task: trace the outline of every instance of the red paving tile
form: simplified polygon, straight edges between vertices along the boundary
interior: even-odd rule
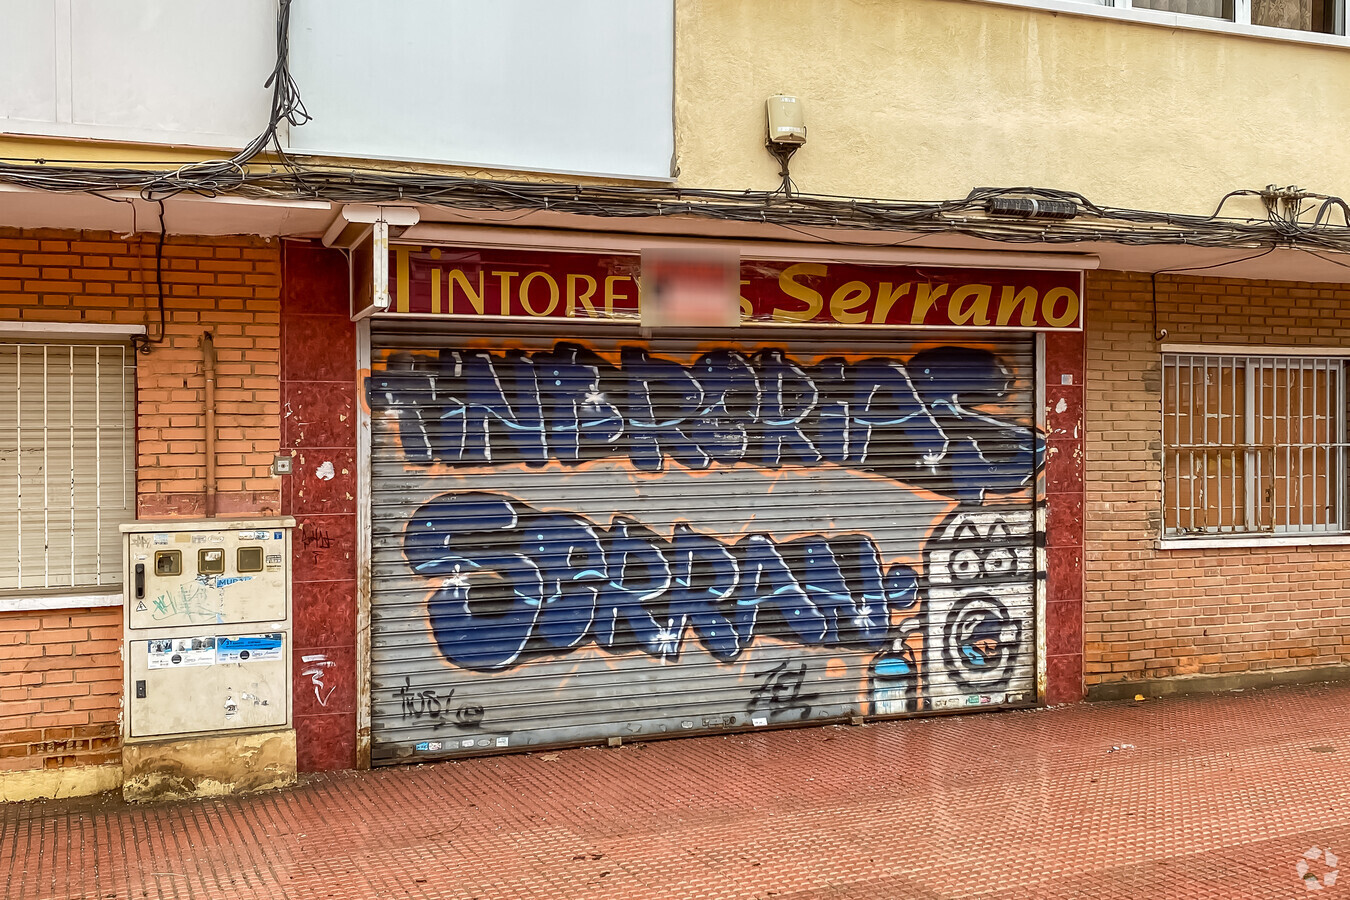
[[[1350,686],[1314,686],[1236,694],[694,739],[315,776],[293,790],[219,800],[130,806],[113,797],[0,805],[0,895],[9,900],[173,898],[455,898],[776,898],[780,900],[894,898],[1350,898]],[[1347,880],[1310,891],[1295,866],[1312,847],[1347,853]],[[1326,873],[1323,856],[1310,862],[1312,875]]]

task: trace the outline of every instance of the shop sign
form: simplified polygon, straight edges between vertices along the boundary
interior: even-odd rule
[[[741,321],[748,324],[966,329],[1080,330],[1082,326],[1082,272],[1074,270],[1036,270],[877,265],[815,261],[741,260],[739,301]],[[639,318],[640,257],[627,255],[397,245],[391,248],[392,313],[480,318],[562,319],[636,322]]]

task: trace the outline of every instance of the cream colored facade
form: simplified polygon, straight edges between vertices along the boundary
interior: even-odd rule
[[[972,0],[734,0],[677,0],[676,140],[680,184],[707,188],[770,189],[777,184],[777,163],[763,150],[763,102],[775,92],[796,95],[805,105],[809,141],[791,162],[794,181],[806,193],[932,200],[964,197],[974,186],[1033,186],[1078,191],[1099,205],[1207,215],[1229,190],[1293,184],[1325,194],[1350,195],[1350,49],[1088,17]],[[1226,206],[1225,213],[1263,215],[1259,202],[1246,199]]]

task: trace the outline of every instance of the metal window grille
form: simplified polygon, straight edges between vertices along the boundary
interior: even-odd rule
[[[1164,533],[1171,535],[1337,532],[1345,530],[1346,508],[1345,359],[1273,355],[1163,354],[1163,469]]]
[[[0,591],[57,591],[120,584],[122,572],[118,524],[134,518],[134,352],[124,344],[23,343],[0,343],[0,531],[7,539],[0,547]]]

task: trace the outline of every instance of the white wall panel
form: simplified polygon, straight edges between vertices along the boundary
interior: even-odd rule
[[[395,0],[377,5],[360,0],[296,0],[292,22],[292,68],[314,122],[292,130],[291,143],[296,149],[354,156],[445,161],[498,167],[668,178],[673,148],[673,5],[671,0],[526,0]]]
[[[6,26],[0,29],[0,81],[5,87],[0,93],[0,120],[50,121],[55,119],[57,112],[56,72],[55,4],[20,0],[0,0],[0,14]]]
[[[10,132],[229,147],[242,146],[266,125],[271,93],[262,86],[275,62],[276,0],[0,0],[0,83],[0,129]]]
[[[292,70],[314,122],[291,131],[290,144],[297,150],[350,157],[457,162],[491,167],[668,178],[673,150],[673,0],[387,0],[295,0],[292,15]],[[0,0],[0,132],[226,147],[240,147],[265,127],[271,94],[263,85],[274,64],[277,0]]]

